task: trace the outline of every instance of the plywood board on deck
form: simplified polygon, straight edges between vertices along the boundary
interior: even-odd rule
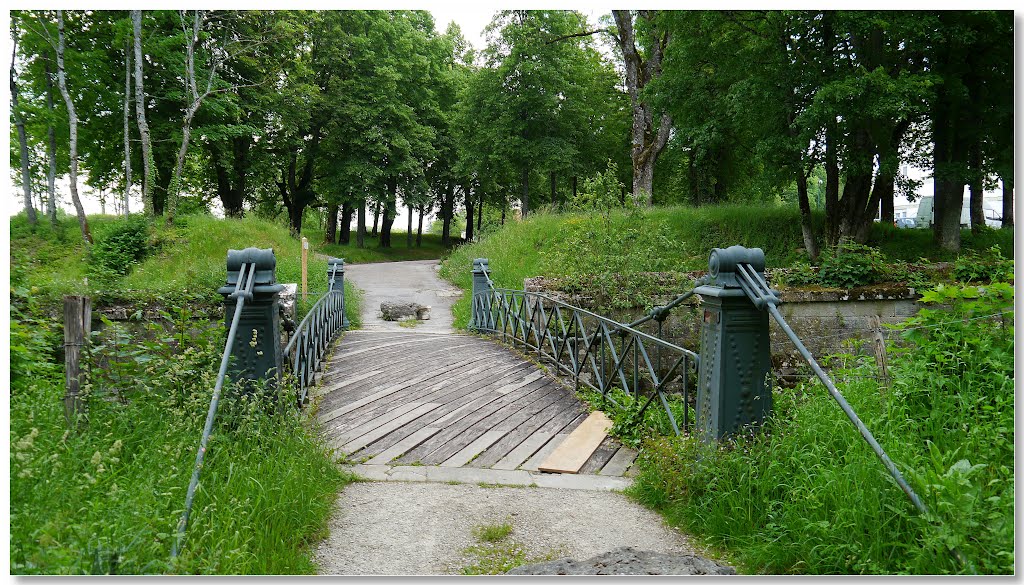
[[[540,471],[560,473],[578,473],[580,469],[604,440],[613,423],[603,412],[595,411],[588,416],[548,457],[538,468]]]

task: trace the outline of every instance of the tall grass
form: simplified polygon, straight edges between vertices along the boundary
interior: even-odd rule
[[[290,390],[263,398],[226,389],[206,459],[185,544],[176,563],[169,562],[170,547],[182,508],[223,345],[223,327],[205,328],[183,318],[181,327],[150,340],[115,334],[116,325],[109,325],[93,356],[107,367],[93,370],[86,390],[87,416],[72,430],[65,423],[62,405],[62,377],[51,342],[58,339],[57,323],[35,320],[30,327],[12,327],[12,352],[23,349],[52,366],[28,373],[13,367],[10,418],[11,570],[13,574],[195,573],[200,574],[288,574],[316,572],[306,549],[324,534],[336,493],[351,478],[339,471],[325,447],[317,440],[314,421],[294,412]]]
[[[927,518],[918,514],[823,388],[816,383],[774,393],[775,410],[763,432],[711,447],[692,439],[657,439],[649,441],[639,460],[639,474],[629,494],[661,512],[671,522],[724,549],[750,573],[881,574],[983,573],[1008,574],[1014,571],[1013,331],[1002,319],[974,319],[1012,304],[1012,287],[992,285],[977,301],[978,289],[965,288],[964,296],[934,292],[934,302],[951,304],[952,309],[927,310],[907,323],[908,349],[896,352],[890,364],[891,388],[879,387],[871,361],[852,362],[833,371],[840,389],[931,510]],[[958,550],[970,564],[960,564],[952,550]]]
[[[406,236],[404,232],[392,232],[392,248],[379,248],[379,237],[373,237],[367,234],[364,243],[364,249],[356,246],[354,232],[349,244],[338,244],[322,243],[318,244],[318,250],[331,256],[344,258],[347,263],[356,264],[376,262],[385,262],[415,260],[428,260],[441,258],[449,252],[442,244],[440,235],[424,233],[420,247],[415,246],[415,235],[413,248],[407,247]],[[322,241],[322,234],[305,234],[311,243],[315,241]]]

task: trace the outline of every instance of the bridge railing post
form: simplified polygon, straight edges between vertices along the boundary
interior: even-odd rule
[[[763,276],[765,258],[762,249],[733,246],[726,249],[717,248],[712,251],[709,261],[710,284],[698,287],[694,292],[702,297],[703,319],[701,333],[697,404],[697,431],[703,441],[710,442],[737,433],[749,425],[757,426],[770,414],[772,406],[771,360],[768,313],[756,307],[742,289],[736,275],[736,264],[746,263]]]
[[[345,267],[343,258],[334,258],[332,257],[328,259],[327,271],[328,285],[328,291],[340,291],[341,295],[341,328],[346,329],[351,325],[344,310],[344,279]]]
[[[244,266],[255,265],[255,277],[251,298],[247,298],[242,308],[231,353],[232,359],[227,378],[233,381],[249,380],[254,381],[270,379],[273,384],[279,382],[282,372],[281,323],[278,294],[285,287],[276,282],[276,259],[272,249],[247,248],[243,250],[229,250],[227,256],[227,275],[226,284],[217,291],[225,296],[226,328],[232,322],[236,308],[236,301],[229,296],[234,292]]]
[[[473,276],[472,287],[471,314],[470,321],[468,327],[471,329],[478,329],[483,326],[489,321],[488,317],[482,314],[482,307],[477,306],[482,302],[480,295],[489,291],[488,276],[489,268],[488,259],[484,258],[478,258],[473,260],[473,267],[472,272]]]

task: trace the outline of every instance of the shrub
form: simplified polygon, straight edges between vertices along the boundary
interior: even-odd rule
[[[618,172],[617,165],[609,159],[605,171],[584,180],[582,188],[571,202],[571,207],[579,210],[592,211],[603,211],[624,206],[620,199],[623,186],[618,180]]]
[[[116,278],[128,274],[134,265],[141,261],[149,252],[149,223],[144,216],[134,215],[111,223],[103,233],[96,236],[96,241],[89,253],[88,262],[91,274],[102,279]]]
[[[993,246],[982,252],[971,250],[962,253],[954,263],[954,277],[959,281],[967,283],[974,282],[997,282],[1009,278],[1013,271],[1013,260],[1005,258],[998,246]]]
[[[846,242],[841,244],[830,254],[822,260],[817,276],[817,282],[823,286],[849,288],[873,284],[883,281],[886,273],[886,260],[877,249],[850,242]]]

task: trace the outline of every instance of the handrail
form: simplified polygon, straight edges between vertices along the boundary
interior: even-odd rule
[[[695,352],[600,315],[540,293],[497,288],[484,269],[488,288],[473,296],[474,327],[479,331],[500,334],[503,339],[521,343],[555,365],[560,372],[573,375],[577,388],[581,383],[600,393],[602,398],[624,408],[609,392],[616,386],[638,403],[648,394],[637,414],[641,415],[656,398],[660,401],[676,434],[682,433],[665,395],[672,390],[680,390],[684,400],[683,429],[689,429],[689,377],[698,371],[699,357]],[[664,352],[675,357],[668,368],[661,367]]]
[[[298,404],[306,403],[308,386],[312,383],[313,373],[319,368],[329,346],[337,334],[344,326],[344,316],[345,308],[344,289],[334,289],[334,275],[332,272],[328,291],[316,301],[296,328],[285,348],[283,354],[298,382]]]
[[[176,538],[172,545],[171,560],[177,557],[186,530],[206,451],[217,409],[237,331],[240,318],[245,301],[252,299],[252,292],[255,280],[256,263],[243,264],[234,290],[228,298],[236,298],[236,305],[224,350],[218,375],[196,458],[195,464],[186,496],[185,507],[178,525]]]

